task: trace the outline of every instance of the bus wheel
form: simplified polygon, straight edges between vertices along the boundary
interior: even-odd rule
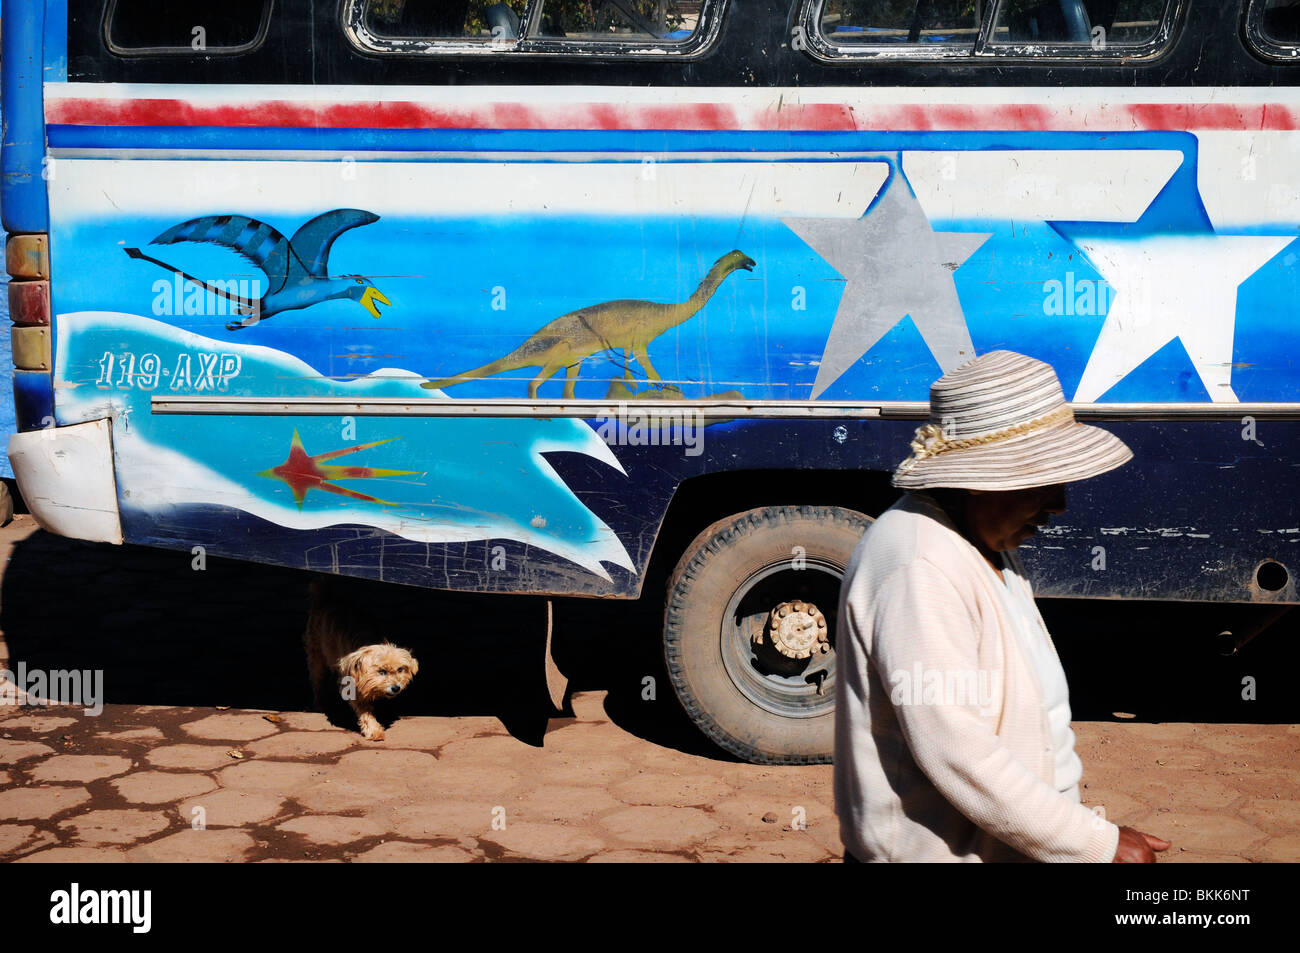
[[[832,757],[836,679],[834,637],[839,587],[850,556],[872,520],[858,511],[826,506],[779,506],[750,510],[715,523],[696,537],[677,565],[669,583],[665,617],[665,661],[678,698],[693,721],[720,747],[748,762],[769,764],[828,763]]]

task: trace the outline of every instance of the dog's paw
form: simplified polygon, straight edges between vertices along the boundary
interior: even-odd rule
[[[363,729],[362,734],[367,740],[376,742],[385,740],[386,735],[382,727],[378,727],[367,731]]]

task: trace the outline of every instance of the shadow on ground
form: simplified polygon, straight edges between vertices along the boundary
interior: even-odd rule
[[[1300,608],[1294,608],[1233,656],[1222,655],[1216,635],[1226,630],[1241,634],[1272,616],[1276,607],[1261,605],[1044,599],[1039,604],[1069,678],[1072,713],[1076,721],[1114,721],[1116,711],[1146,722],[1294,723],[1300,719],[1300,705],[1289,683],[1300,662]]]
[[[12,662],[39,669],[103,669],[106,703],[295,710],[311,707],[301,642],[311,573],[209,557],[203,571],[194,570],[190,553],[81,543],[38,531],[15,543],[0,588],[0,620]],[[1286,682],[1300,660],[1300,612],[1293,612],[1234,657],[1219,656],[1213,636],[1223,629],[1244,630],[1268,611],[1260,607],[1044,599],[1041,606],[1070,678],[1073,711],[1077,720],[1114,720],[1118,711],[1145,721],[1293,722],[1298,712]],[[410,648],[421,661],[420,675],[394,709],[395,715],[494,715],[519,740],[539,746],[550,723],[567,715],[552,708],[543,675],[547,601],[539,597],[443,593],[358,581],[350,587],[359,601],[381,619],[394,641]],[[729,761],[694,729],[676,702],[661,657],[662,591],[659,587],[638,602],[555,599],[553,653],[572,690],[607,690],[606,712],[624,730],[662,746]],[[1247,698],[1245,679],[1254,679],[1255,698]]]
[[[106,703],[290,710],[310,709],[311,699],[302,644],[312,572],[211,557],[196,571],[191,553],[85,543],[38,531],[15,543],[0,586],[0,622],[13,666],[21,660],[31,669],[102,669]],[[573,713],[553,708],[545,684],[546,599],[528,596],[485,596],[348,580],[346,590],[396,642],[411,649],[421,663],[420,674],[388,714],[497,716],[512,736],[539,746],[549,725]],[[553,655],[573,690],[608,690],[608,713],[622,728],[656,743],[717,758],[727,758],[698,734],[676,703],[659,654],[660,608],[646,612],[642,603],[560,599],[553,606]]]

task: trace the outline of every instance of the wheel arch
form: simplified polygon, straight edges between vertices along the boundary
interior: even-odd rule
[[[640,597],[663,597],[669,576],[688,546],[704,530],[720,520],[756,508],[770,506],[829,505],[855,510],[874,518],[895,502],[903,492],[890,486],[890,472],[875,470],[809,470],[790,468],[786,469],[743,469],[707,474],[685,480],[676,489],[661,521],[641,583]]]

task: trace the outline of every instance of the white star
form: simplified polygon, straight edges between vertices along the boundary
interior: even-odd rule
[[[1114,298],[1073,400],[1092,403],[1176,337],[1180,339],[1213,402],[1237,401],[1230,383],[1238,286],[1293,240],[1296,236],[1242,236],[1196,235],[1126,239],[1078,239],[1074,241],[1114,290]]]
[[[899,172],[876,205],[860,219],[846,221],[829,219],[782,219],[785,223],[845,279],[845,286],[811,393],[814,400],[877,343],[897,323],[909,314],[941,369],[946,372],[973,358],[975,353],[953,281],[953,274],[992,234],[933,232],[928,219]]]

